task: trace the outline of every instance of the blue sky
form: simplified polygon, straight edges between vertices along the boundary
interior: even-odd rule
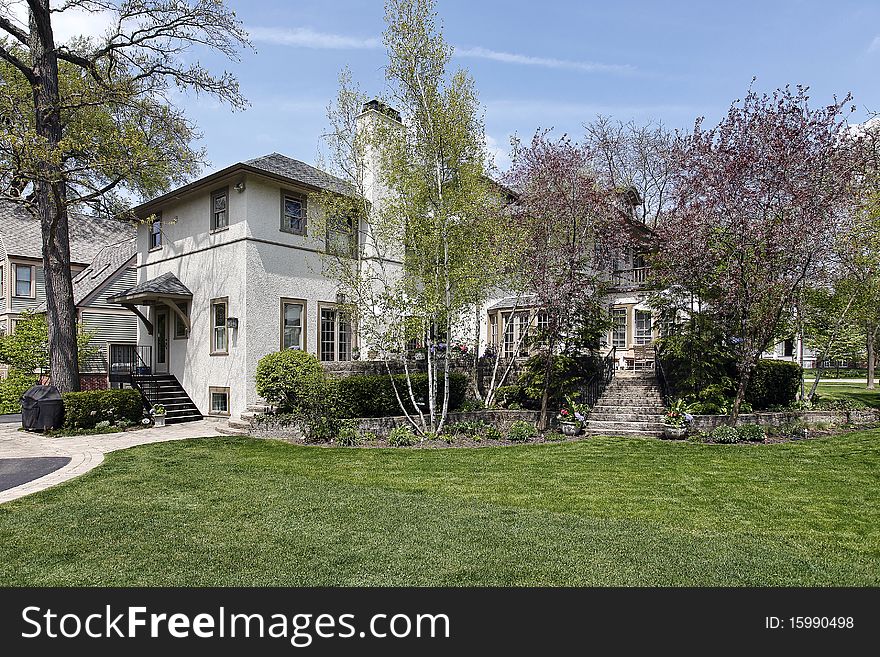
[[[880,110],[880,1],[765,0],[761,2],[588,1],[438,0],[446,40],[458,48],[452,65],[467,68],[475,79],[486,114],[487,135],[503,168],[510,135],[531,136],[539,126],[580,136],[583,124],[600,113],[625,120],[661,120],[671,128],[689,128],[698,115],[715,123],[733,100],[741,97],[755,75],[759,91],[795,83],[810,85],[812,99],[818,104],[852,91],[857,109],[855,120],[864,120],[869,110]],[[325,107],[335,97],[338,72],[347,64],[365,92],[380,92],[384,89],[383,10],[382,1],[327,0],[227,0],[252,34],[256,53],[244,53],[239,63],[204,57],[205,64],[234,71],[252,107],[236,114],[206,99],[187,99],[184,106],[202,131],[212,170],[274,150],[314,164],[321,136],[327,127]]]

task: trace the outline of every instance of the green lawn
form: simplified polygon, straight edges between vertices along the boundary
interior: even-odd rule
[[[0,506],[0,585],[867,585],[880,586],[880,430],[786,444],[713,446],[644,439],[600,438],[571,443],[500,448],[426,450],[320,449],[242,438],[219,438],[157,444],[110,454],[103,466],[64,486]]]
[[[867,390],[864,383],[837,383],[832,380],[820,381],[819,387],[817,392],[823,400],[851,399],[860,401],[873,408],[880,409],[880,388],[873,390]]]

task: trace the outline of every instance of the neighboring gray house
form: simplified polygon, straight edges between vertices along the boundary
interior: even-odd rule
[[[73,214],[70,221],[70,247],[74,297],[81,326],[95,335],[93,343],[99,347],[98,354],[84,370],[90,387],[106,385],[111,345],[137,343],[137,318],[128,311],[106,301],[107,297],[136,283],[135,230],[133,226],[112,220]],[[45,292],[42,262],[42,238],[38,221],[16,204],[0,202],[0,332],[14,331],[16,320],[22,312],[29,310],[38,312],[45,311]]]

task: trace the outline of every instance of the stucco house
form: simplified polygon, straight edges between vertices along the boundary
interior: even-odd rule
[[[258,401],[253,376],[259,359],[266,354],[284,348],[304,349],[325,361],[349,361],[358,339],[353,329],[338,310],[337,285],[322,274],[322,251],[328,238],[357,250],[358,228],[353,226],[337,235],[315,234],[321,210],[308,196],[323,189],[342,194],[352,193],[347,183],[300,161],[275,153],[224,168],[135,208],[138,217],[150,221],[141,226],[137,235],[138,283],[112,297],[111,301],[140,314],[138,337],[140,368],[162,378],[158,387],[173,380],[179,384],[202,415],[236,417]]]
[[[104,218],[73,213],[70,219],[70,244],[74,299],[80,326],[93,335],[92,343],[97,349],[97,354],[83,369],[83,385],[88,388],[107,387],[113,353],[119,346],[137,344],[137,319],[132,313],[106,300],[113,294],[134,284],[136,277],[135,229],[131,225]],[[44,312],[46,302],[42,261],[42,241],[39,223],[26,210],[11,202],[1,202],[0,207],[0,332],[13,332],[19,315],[24,311]]]

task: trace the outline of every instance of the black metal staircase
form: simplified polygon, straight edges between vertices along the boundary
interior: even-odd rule
[[[132,386],[139,390],[152,407],[160,403],[166,410],[166,424],[172,424],[200,420],[204,418],[174,375],[167,374],[136,374],[132,376]]]
[[[172,424],[200,420],[204,418],[175,376],[168,374],[154,374],[150,365],[151,359],[151,347],[143,345],[114,345],[111,351],[111,361],[110,382],[127,384],[140,392],[144,402],[144,408],[148,411],[158,404],[166,409],[166,424]]]

